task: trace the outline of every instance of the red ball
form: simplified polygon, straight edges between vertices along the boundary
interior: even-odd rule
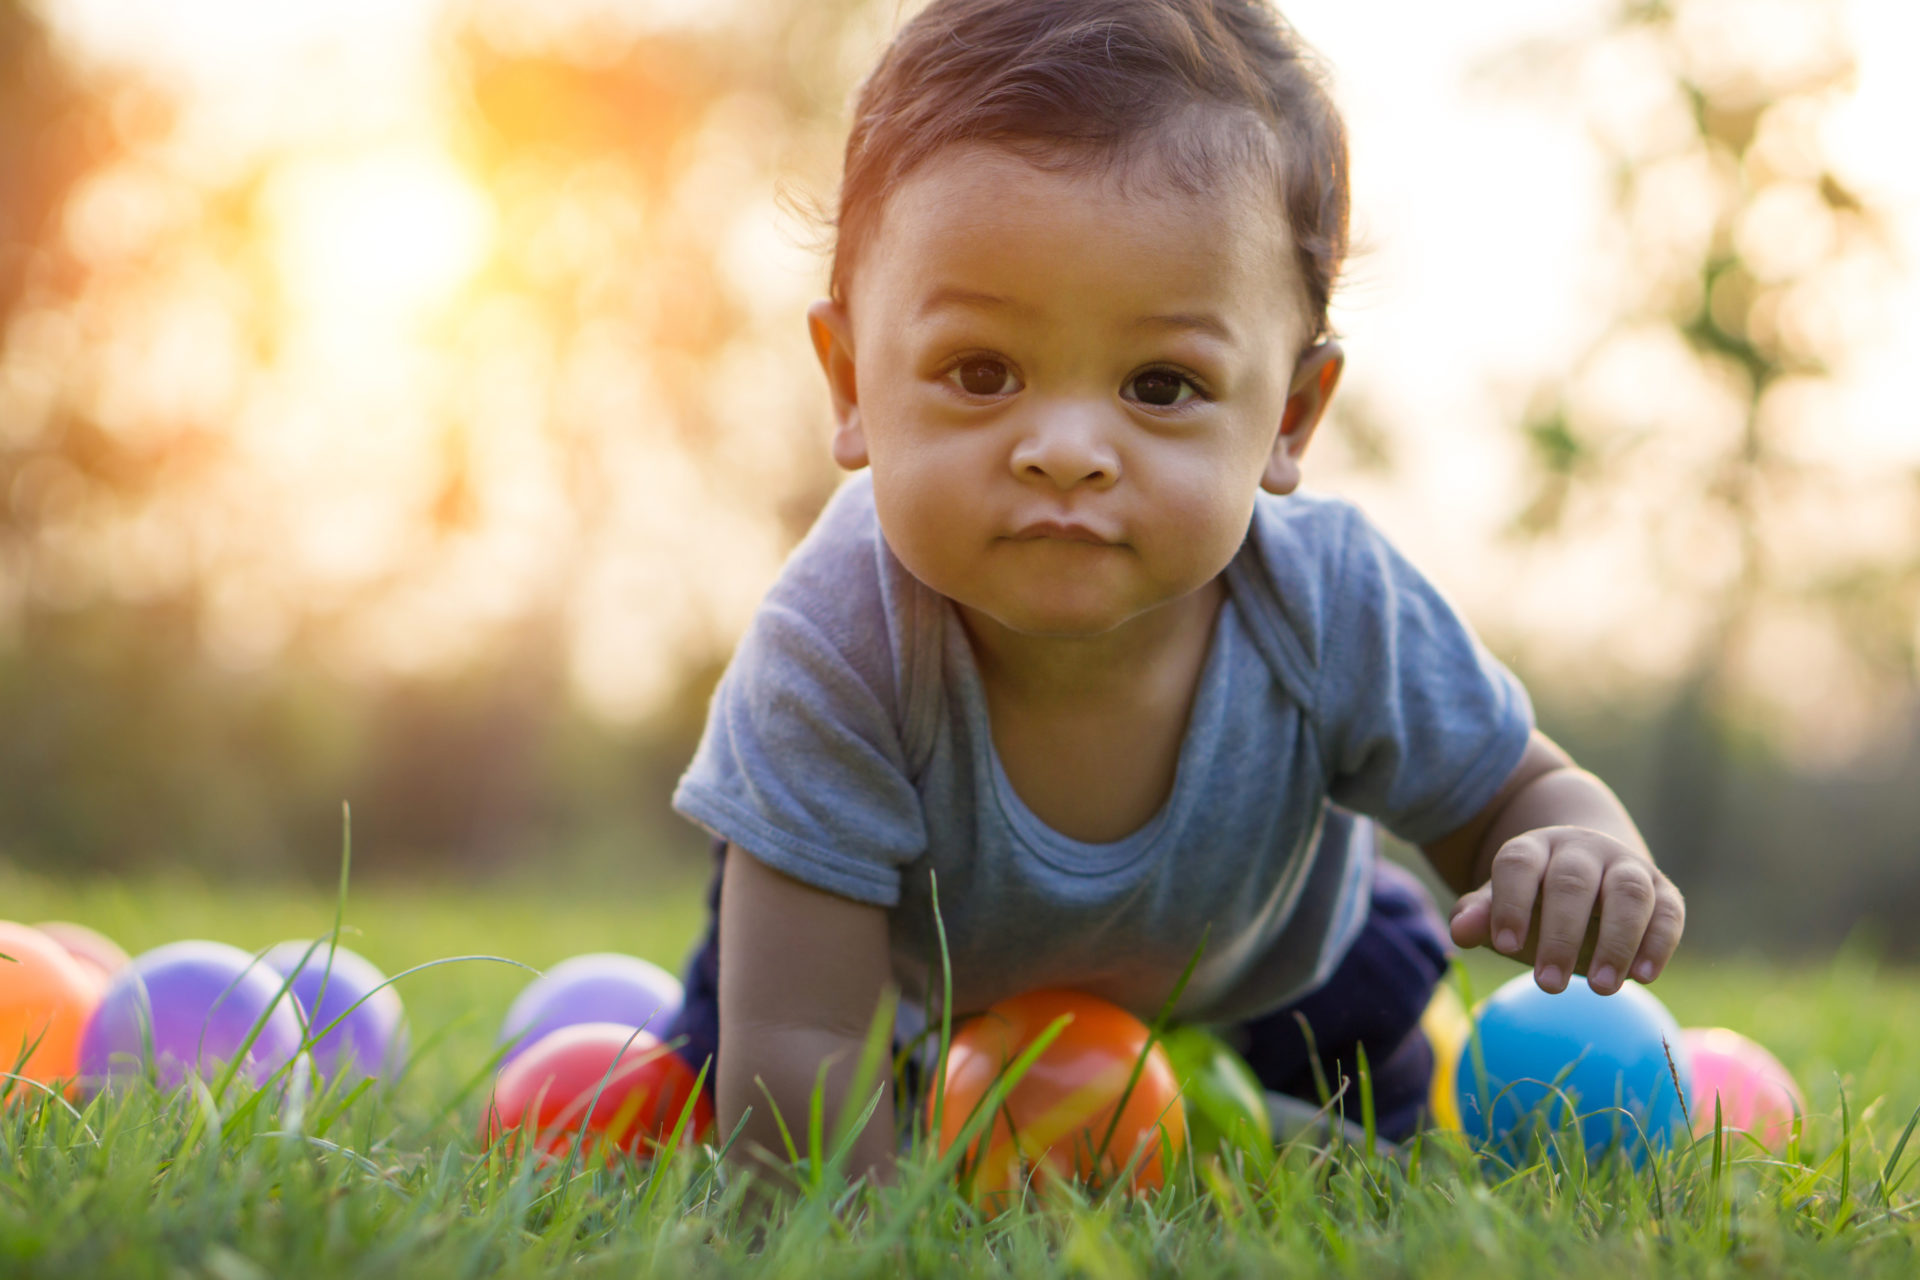
[[[695,1093],[696,1073],[651,1033],[615,1023],[583,1023],[557,1029],[525,1049],[498,1076],[480,1128],[481,1141],[489,1145],[504,1139],[510,1148],[520,1133],[532,1127],[537,1148],[553,1156],[567,1157],[583,1130],[582,1153],[590,1159],[606,1160],[613,1151],[637,1158],[651,1153],[666,1139],[691,1098],[692,1110],[682,1140],[699,1141],[711,1134],[715,1112],[704,1093]]]

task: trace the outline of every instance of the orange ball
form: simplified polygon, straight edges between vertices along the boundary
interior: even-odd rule
[[[0,961],[0,1069],[46,1084],[61,1084],[71,1094],[78,1071],[79,1044],[86,1023],[101,998],[101,984],[58,944],[35,929],[19,923],[0,921],[0,956],[11,957]],[[33,1092],[12,1081],[0,1081],[0,1100]],[[34,1047],[22,1065],[22,1055],[30,1045]]]
[[[1166,1162],[1186,1145],[1186,1120],[1175,1074],[1165,1051],[1156,1043],[1149,1049],[1149,1029],[1133,1015],[1106,1000],[1072,991],[1047,988],[999,1002],[956,1031],[947,1057],[938,1139],[941,1152],[949,1149],[1004,1068],[1063,1014],[1071,1018],[1007,1096],[996,1119],[975,1140],[962,1164],[963,1178],[971,1178],[975,1201],[1004,1204],[1030,1171],[1036,1186],[1067,1177],[1102,1184],[1113,1182],[1131,1162],[1130,1186],[1136,1191],[1163,1186]],[[1129,1095],[1126,1087],[1144,1053],[1145,1061]],[[935,1095],[929,1095],[928,1106],[931,1121]]]

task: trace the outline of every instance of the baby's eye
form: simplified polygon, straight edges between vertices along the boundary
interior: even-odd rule
[[[1189,378],[1170,369],[1149,369],[1134,376],[1127,385],[1131,398],[1152,407],[1177,407],[1186,403],[1200,393]]]
[[[1020,384],[1007,364],[999,359],[988,357],[971,357],[962,361],[951,370],[948,376],[970,395],[988,397],[1005,394],[1018,389]]]

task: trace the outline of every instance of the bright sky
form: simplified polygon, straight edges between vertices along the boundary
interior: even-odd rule
[[[472,0],[42,0],[79,56],[110,67],[133,67],[176,87],[188,105],[165,162],[205,184],[227,182],[264,156],[286,156],[269,177],[270,260],[295,323],[277,376],[264,383],[230,367],[219,283],[184,263],[155,307],[172,339],[131,346],[123,362],[143,394],[198,404],[231,395],[263,477],[256,513],[286,538],[266,549],[283,565],[234,569],[228,638],[237,660],[271,655],[294,599],[379,572],[412,545],[395,500],[429,481],[436,447],[421,386],[443,395],[450,366],[426,331],[505,233],[490,198],[450,156],[440,36],[457,6],[502,45],[569,39],[587,54],[647,25],[717,20],[733,9],[707,0]],[[1608,257],[1602,225],[1608,182],[1572,97],[1554,111],[1550,80],[1502,90],[1474,72],[1496,52],[1598,26],[1609,6],[1598,0],[1488,0],[1461,6],[1418,0],[1292,0],[1289,18],[1330,60],[1353,138],[1357,254],[1335,312],[1348,349],[1350,390],[1392,434],[1400,466],[1391,479],[1336,474],[1493,633],[1579,648],[1601,632],[1634,631],[1624,664],[1654,673],[1678,662],[1679,640],[1632,625],[1631,540],[1544,569],[1496,540],[1515,503],[1523,463],[1512,427],[1525,390],[1596,335],[1615,296],[1620,264]],[[623,563],[589,571],[574,611],[582,688],[612,714],[640,714],[666,691],[634,649],[672,650],[674,628],[736,628],[778,562],[780,542],[767,531],[732,531],[701,550],[664,540],[683,571],[641,563],[633,547],[665,534],[628,521]],[[499,483],[508,525],[475,538],[465,563],[370,627],[362,654],[397,665],[441,661],[544,587],[551,558],[593,552],[571,542],[550,458],[502,425],[474,463]],[[1920,262],[1920,179],[1907,134],[1920,115],[1920,83],[1905,64],[1920,43],[1920,7],[1907,0],[1848,0],[1842,12],[1860,62],[1856,94],[1824,140],[1846,179],[1896,212],[1893,239],[1906,264]],[[1873,326],[1857,334],[1819,447],[1867,472],[1920,461],[1920,433],[1908,384],[1920,350],[1920,275],[1909,273]],[[798,308],[819,285],[820,265],[792,245],[766,190],[735,201],[727,235],[768,312],[767,342],[782,368],[810,378]],[[1690,5],[1701,46],[1762,58],[1805,42],[1794,0],[1710,0]],[[139,252],[138,226],[167,214],[137,171],[99,182],[77,206],[69,232],[100,261]],[[643,448],[633,465],[680,503],[711,501],[706,482]],[[678,620],[636,615],[676,591],[705,601]],[[593,394],[629,406],[646,389],[601,379]],[[493,407],[515,403],[510,370],[493,370]],[[495,327],[508,334],[525,319],[502,309]],[[742,401],[741,413],[785,409]],[[232,527],[194,537],[247,536]]]

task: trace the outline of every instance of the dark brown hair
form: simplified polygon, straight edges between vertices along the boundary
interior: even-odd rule
[[[832,296],[845,303],[852,272],[892,191],[931,154],[956,143],[983,142],[1007,146],[1046,166],[1153,164],[1155,172],[1197,195],[1248,172],[1270,179],[1289,226],[1307,304],[1312,341],[1327,335],[1327,305],[1347,246],[1348,168],[1344,127],[1310,53],[1281,17],[1261,0],[935,0],[899,31],[859,91],[846,151],[831,280]]]

